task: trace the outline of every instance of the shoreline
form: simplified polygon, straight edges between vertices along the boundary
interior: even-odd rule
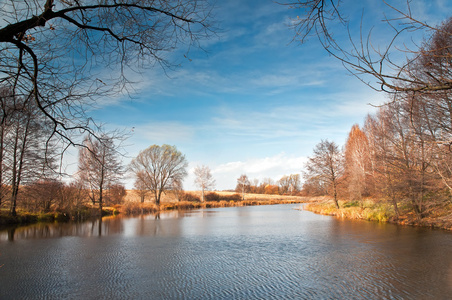
[[[452,231],[452,215],[448,215],[447,212],[433,216],[426,216],[421,219],[417,219],[413,212],[405,212],[397,218],[392,207],[386,203],[380,203],[367,200],[364,206],[360,206],[352,205],[357,202],[347,201],[340,201],[340,207],[338,210],[334,205],[332,200],[323,200],[321,201],[313,201],[304,205],[303,209],[317,214],[333,216],[344,219],[355,220],[360,220],[394,224],[406,226],[420,227]]]
[[[161,203],[159,207],[152,202],[136,203],[138,202],[127,202],[123,204],[103,207],[102,213],[102,217],[121,216],[133,216],[143,214],[148,214],[176,210],[186,210],[212,208],[226,207],[249,206],[287,204],[306,203],[309,198],[305,197],[298,197],[290,196],[290,199],[284,199],[285,196],[281,196],[276,199],[266,199],[262,198],[248,199],[237,201],[225,201],[227,200],[198,202],[193,201],[169,202]],[[33,213],[21,210],[17,211],[17,216],[11,216],[8,211],[0,211],[0,227],[18,226],[22,226],[39,223],[56,223],[81,222],[98,219],[100,216],[98,208],[85,206],[80,211],[72,212],[61,212]]]

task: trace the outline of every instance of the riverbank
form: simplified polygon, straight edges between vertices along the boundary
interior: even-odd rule
[[[249,206],[268,205],[285,204],[304,203],[309,200],[306,198],[298,197],[301,199],[279,199],[263,200],[263,199],[236,201],[227,201],[223,200],[217,201],[195,202],[185,201],[179,202],[163,203],[158,206],[153,203],[146,202],[144,203],[131,202],[115,207],[122,215],[131,215],[143,213],[155,213],[160,211],[177,210],[203,209],[206,208],[230,207],[239,206]]]
[[[160,205],[156,205],[153,201],[146,201],[141,204],[136,195],[129,191],[123,204],[111,206],[104,206],[102,212],[102,216],[112,216],[120,214],[125,216],[132,215],[154,213],[172,210],[185,210],[209,208],[241,206],[268,205],[302,203],[307,202],[310,198],[296,196],[274,195],[246,194],[244,200],[230,200],[208,201],[203,202],[195,201],[178,201],[173,197],[169,195],[164,196]],[[55,222],[84,221],[99,218],[99,211],[98,207],[87,204],[78,209],[70,212],[60,212],[34,213],[19,209],[16,216],[11,216],[8,209],[0,210],[0,226],[19,225],[26,225],[41,222]],[[233,192],[218,192],[219,195],[226,198],[234,194]]]
[[[219,200],[217,201],[178,201],[173,194],[165,194],[162,198],[160,205],[158,206],[152,201],[146,201],[142,203],[139,201],[139,197],[131,191],[128,191],[123,205],[115,205],[114,208],[124,215],[146,213],[153,213],[161,211],[174,210],[184,210],[223,207],[243,206],[266,205],[304,203],[311,201],[309,197],[282,195],[254,194],[248,193],[244,195],[244,200],[223,200],[226,199],[230,199],[241,198],[241,196],[234,192],[218,191],[214,192],[217,196]],[[190,191],[185,193],[191,195],[201,198],[201,191]]]
[[[42,222],[46,223],[53,222],[83,221],[85,220],[94,219],[99,217],[99,209],[96,207],[83,206],[78,210],[69,212],[41,212],[35,213],[22,210],[18,210],[16,216],[12,216],[7,209],[0,210],[0,226],[15,225],[25,225]],[[102,216],[109,216],[118,214],[120,212],[114,207],[105,207],[102,211]]]
[[[408,208],[401,207],[399,216],[397,217],[392,206],[385,202],[381,201],[377,201],[370,199],[364,200],[361,204],[357,201],[339,201],[340,208],[338,210],[331,199],[324,199],[307,203],[303,208],[305,210],[324,215],[336,216],[342,218],[357,220],[362,220],[382,222],[387,222],[402,225],[426,227],[443,229],[452,231],[452,205],[446,205],[440,208],[430,209],[422,219],[418,219],[414,213]]]

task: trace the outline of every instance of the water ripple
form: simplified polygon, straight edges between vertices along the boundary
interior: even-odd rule
[[[125,228],[124,234],[107,230],[105,236],[86,235],[45,238],[20,239],[13,242],[0,241],[0,299],[447,299],[452,291],[452,255],[443,250],[452,248],[452,235],[432,230],[427,235],[412,228],[400,228],[392,226],[379,226],[364,222],[349,222],[278,207],[220,209],[204,218],[202,214],[193,214],[189,217],[159,220],[148,218],[124,220],[124,224],[114,224],[118,228]],[[136,235],[130,226],[137,226]],[[70,227],[66,232],[75,232]]]

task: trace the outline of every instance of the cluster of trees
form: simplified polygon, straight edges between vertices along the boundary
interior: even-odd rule
[[[15,215],[18,205],[28,211],[37,212],[59,211],[71,214],[75,214],[89,203],[101,211],[105,203],[109,205],[120,204],[126,194],[125,188],[121,181],[126,171],[122,163],[120,154],[112,139],[105,134],[95,139],[90,136],[86,137],[83,144],[79,151],[78,170],[69,184],[62,181],[58,172],[53,172],[45,158],[39,158],[39,153],[46,153],[38,146],[45,147],[45,141],[37,140],[32,136],[17,136],[18,129],[14,128],[16,134],[11,138],[5,133],[2,147],[1,180],[2,206],[10,205],[11,214]],[[161,195],[165,192],[171,192],[178,193],[182,192],[182,182],[187,173],[186,169],[188,165],[184,155],[173,146],[165,145],[153,145],[139,153],[137,157],[133,159],[127,169],[134,175],[136,188],[143,201],[146,194],[151,193],[157,205],[160,204]]]
[[[343,197],[355,200],[370,196],[384,199],[391,203],[396,214],[400,214],[400,206],[409,207],[419,219],[426,215],[435,206],[449,204],[452,200],[452,88],[448,88],[446,83],[452,81],[452,17],[434,31],[433,35],[421,48],[418,55],[411,59],[401,72],[405,75],[403,83],[397,82],[402,88],[391,95],[391,101],[380,108],[376,114],[367,116],[362,129],[357,125],[353,125],[343,151],[333,142],[323,141],[316,147],[306,166],[304,189],[307,193],[314,194],[328,193],[333,195],[337,206],[337,192],[342,193]]]
[[[71,183],[63,182],[59,162],[59,148],[54,144],[50,143],[46,136],[46,126],[44,121],[28,103],[21,98],[11,99],[8,91],[0,95],[3,116],[0,131],[0,207],[9,207],[10,213],[15,217],[18,206],[32,212],[48,212],[52,210],[70,212],[79,210],[89,199],[93,204],[97,202],[102,210],[102,205],[105,201],[109,204],[118,204],[125,195],[125,187],[119,182],[123,172],[119,154],[111,138],[104,135],[95,139],[90,136],[86,137],[79,152],[78,171]]]
[[[270,178],[264,178],[261,182],[257,179],[249,180],[247,174],[242,174],[237,180],[237,184],[235,190],[238,193],[242,194],[243,198],[245,193],[264,194],[296,195],[300,192],[301,186],[300,175],[296,174],[284,175],[281,179],[276,182]]]

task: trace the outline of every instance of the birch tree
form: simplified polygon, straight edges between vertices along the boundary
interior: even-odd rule
[[[205,202],[204,195],[205,190],[213,189],[215,186],[215,180],[212,175],[209,167],[204,165],[199,166],[195,167],[194,171],[195,179],[195,183],[200,189],[201,187],[202,196],[200,201]]]
[[[250,182],[247,175],[246,174],[242,174],[237,180],[237,182],[236,191],[240,192],[242,195],[242,200],[245,200],[245,196],[246,192],[250,189]]]

